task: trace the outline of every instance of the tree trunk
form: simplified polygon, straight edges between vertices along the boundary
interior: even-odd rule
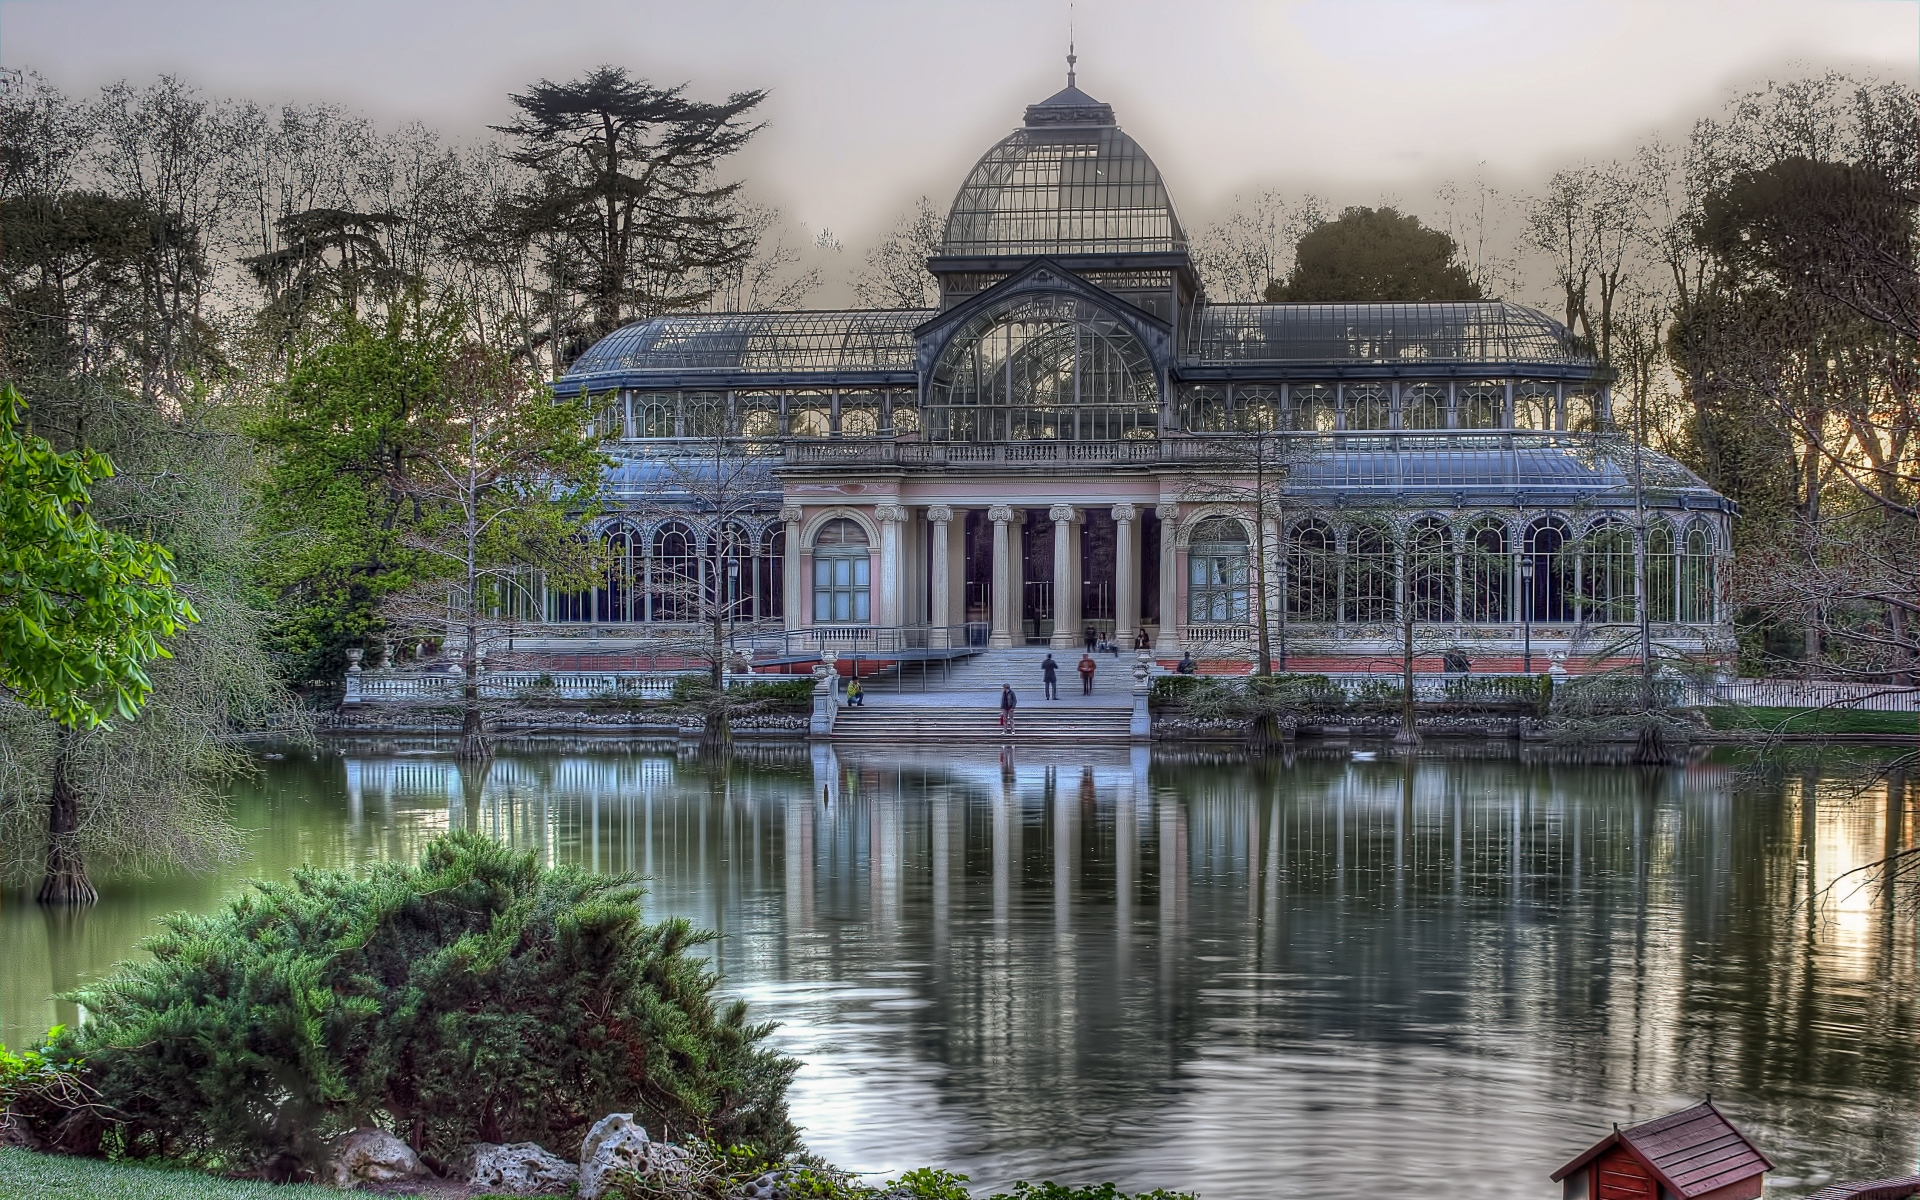
[[[88,879],[77,840],[79,824],[79,801],[68,779],[73,731],[63,725],[58,731],[58,750],[54,760],[49,810],[48,841],[44,878],[36,897],[41,904],[90,904],[97,901],[98,893]]]
[[[1637,765],[1663,765],[1672,761],[1672,753],[1669,748],[1661,725],[1649,715],[1643,722],[1639,730],[1633,760]]]
[[[1406,578],[1412,564],[1403,562],[1401,570],[1401,606],[1403,643],[1402,647],[1403,685],[1401,704],[1401,727],[1392,741],[1396,746],[1418,746],[1422,740],[1416,729],[1414,682],[1414,658],[1415,652],[1413,610],[1411,599],[1412,589]]]
[[[478,682],[478,665],[477,626],[470,622],[467,628],[467,644],[463,653],[462,724],[458,757],[470,761],[483,761],[492,757],[492,747],[487,735]],[[474,593],[470,587],[468,594],[471,599]]]
[[[710,692],[704,715],[701,743],[704,749],[720,749],[730,745],[731,730],[727,712],[726,669],[726,628],[724,617],[716,607],[716,615],[713,621],[709,684]],[[725,578],[723,570],[717,576],[715,586],[724,590]]]

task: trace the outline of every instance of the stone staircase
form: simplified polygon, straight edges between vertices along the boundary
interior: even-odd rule
[[[1052,651],[1039,645],[987,650],[953,666],[946,681],[937,690],[955,692],[998,690],[1004,684],[1012,684],[1024,707],[1030,699],[1037,701],[1043,693],[1041,662],[1051,652],[1059,665],[1059,690],[1063,697],[1080,698],[1081,684],[1076,668],[1082,654],[1081,647]],[[1110,698],[1110,703],[1130,705],[1134,656],[1128,652],[1117,657],[1107,654],[1095,654],[1094,698]]]
[[[832,736],[833,742],[869,744],[932,743],[955,746],[1048,743],[1127,745],[1132,707],[1083,704],[1045,708],[1045,702],[1029,704],[1024,699],[1017,713],[1015,732],[1010,735],[1000,730],[998,708],[984,707],[922,706],[843,708],[837,715]]]

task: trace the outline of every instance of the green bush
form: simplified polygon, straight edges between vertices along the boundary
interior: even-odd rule
[[[738,685],[730,690],[729,696],[736,705],[756,705],[765,711],[782,712],[803,712],[811,710],[814,686],[811,676],[779,680],[759,681]]]
[[[233,1170],[267,1169],[282,1177],[321,1166],[326,1138],[359,1125],[380,1124],[444,1159],[470,1141],[533,1141],[564,1152],[576,1146],[590,1122],[611,1111],[633,1111],[660,1137],[752,1145],[775,1157],[798,1143],[783,1097],[796,1065],[763,1045],[771,1026],[748,1024],[744,1004],[716,1005],[714,975],[692,951],[710,937],[677,920],[647,925],[633,883],[568,867],[552,869],[477,835],[461,832],[431,841],[417,866],[381,864],[363,873],[303,869],[288,883],[261,883],[208,917],[174,913],[145,945],[154,957],[73,995],[90,1013],[85,1027],[53,1037],[48,1054],[84,1058],[83,1074],[110,1126],[85,1152],[113,1144],[131,1157],[160,1156]]]

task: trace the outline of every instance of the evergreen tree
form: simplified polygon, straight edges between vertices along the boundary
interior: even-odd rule
[[[1481,300],[1482,295],[1465,266],[1457,261],[1455,241],[1443,232],[1426,228],[1415,216],[1401,214],[1392,208],[1348,207],[1337,219],[1318,224],[1298,241],[1295,262],[1285,281],[1273,280],[1265,290],[1268,302],[1372,303]]]

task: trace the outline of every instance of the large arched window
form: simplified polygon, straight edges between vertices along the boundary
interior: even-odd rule
[[[1228,518],[1212,518],[1196,528],[1189,551],[1188,621],[1192,624],[1221,623],[1246,623],[1249,619],[1249,541],[1244,527],[1239,521]]]
[[[1524,618],[1536,622],[1570,622],[1574,617],[1571,555],[1564,552],[1568,539],[1566,527],[1557,517],[1543,517],[1533,522],[1527,529],[1524,566],[1528,581],[1523,590]]]
[[[1713,534],[1705,524],[1697,520],[1687,527],[1682,538],[1679,560],[1679,620],[1683,622],[1705,623],[1715,620],[1715,563]]]
[[[1446,428],[1448,423],[1448,401],[1446,385],[1431,383],[1404,384],[1401,390],[1402,429],[1429,430]]]
[[[1159,393],[1155,370],[1141,342],[1109,312],[1082,299],[1057,293],[1022,297],[975,317],[960,329],[940,355],[932,372],[926,430],[932,439],[960,441],[1113,440],[1157,437]]]
[[[1500,427],[1504,422],[1505,388],[1501,381],[1478,380],[1456,384],[1456,424],[1458,428],[1479,429]]]
[[[827,523],[815,537],[813,551],[813,618],[816,624],[868,624],[871,618],[869,541],[864,530],[853,520],[839,518]]]
[[[1511,620],[1509,598],[1514,563],[1508,548],[1506,526],[1497,518],[1481,518],[1468,528],[1463,545],[1461,618],[1466,621],[1478,623],[1498,623]]]
[[[695,619],[700,573],[698,544],[693,533],[685,526],[675,523],[664,526],[655,534],[650,574],[652,619],[658,621],[686,621]]]
[[[1455,566],[1451,530],[1440,517],[1424,517],[1412,524],[1407,541],[1405,569],[1408,575],[1414,620],[1424,622],[1446,622],[1454,619]]]
[[[1655,519],[1648,523],[1644,558],[1645,568],[1645,592],[1650,620],[1658,622],[1675,621],[1676,603],[1675,547],[1672,527],[1665,520]]]
[[[1581,554],[1583,614],[1586,620],[1599,623],[1622,623],[1634,620],[1634,555],[1631,531],[1621,522],[1609,519],[1596,523],[1588,532]]]
[[[606,539],[606,578],[597,598],[599,620],[613,622],[630,622],[642,619],[644,600],[643,590],[636,586],[642,572],[643,548],[632,532],[624,528],[616,528]]]
[[[1312,623],[1334,622],[1338,609],[1338,578],[1337,543],[1333,529],[1320,519],[1308,519],[1297,525],[1287,539],[1287,614],[1289,619]]]
[[[1343,386],[1344,400],[1345,427],[1350,430],[1385,430],[1390,428],[1392,420],[1392,398],[1390,385],[1385,383],[1350,383]]]
[[[1354,624],[1382,623],[1392,620],[1395,614],[1395,582],[1394,539],[1383,524],[1367,520],[1356,525],[1347,536],[1347,552],[1343,559],[1343,621]]]

